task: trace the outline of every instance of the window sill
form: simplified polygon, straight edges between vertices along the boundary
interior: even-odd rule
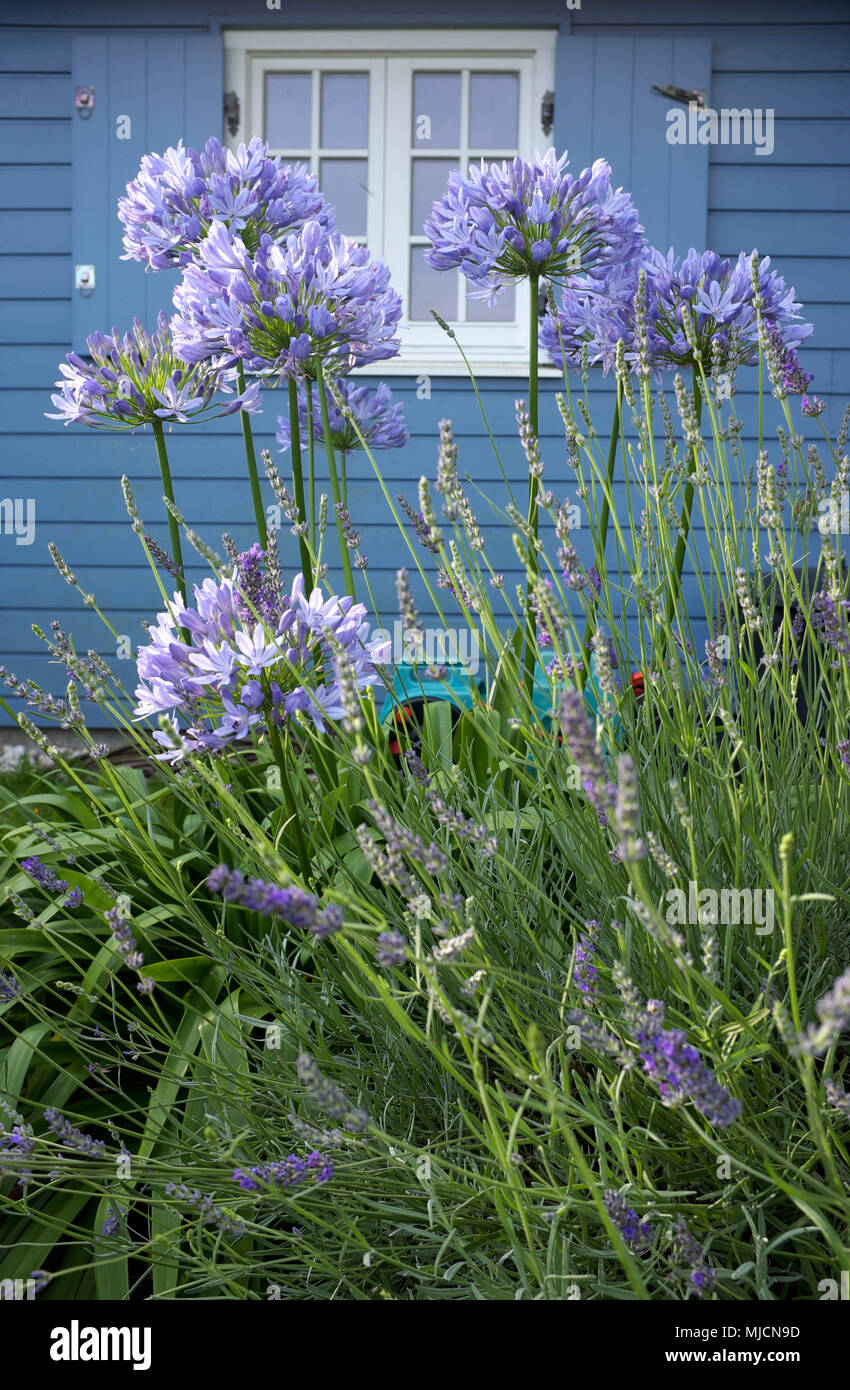
[[[358,368],[351,375],[361,377],[468,377],[469,373],[467,366],[459,355],[453,360],[445,359],[400,357]],[[528,375],[528,358],[504,361],[476,361],[474,357],[470,357],[470,366],[476,379],[497,378],[525,379]],[[541,380],[562,378],[562,372],[552,365],[540,363],[539,374]]]

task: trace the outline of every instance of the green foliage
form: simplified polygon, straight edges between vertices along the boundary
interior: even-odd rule
[[[619,421],[620,463],[630,483],[630,516],[612,522],[616,553],[597,554],[602,589],[567,592],[559,564],[534,551],[552,587],[538,600],[551,641],[536,657],[581,660],[586,627],[603,635],[588,692],[597,711],[598,752],[611,783],[600,818],[589,797],[558,669],[541,673],[534,702],[522,677],[525,616],[505,635],[492,605],[486,554],[468,546],[461,522],[440,564],[463,568],[463,609],[484,654],[484,690],[453,725],[448,704],[427,707],[417,759],[392,759],[373,704],[364,700],[364,732],[318,734],[295,720],[271,749],[264,740],[179,770],[152,760],[148,734],[134,730],[145,771],[100,762],[94,773],[62,759],[64,786],[47,777],[4,801],[0,967],[21,989],[0,1006],[0,1124],[31,1139],[29,1152],[0,1148],[1,1280],[48,1271],[47,1298],[682,1299],[699,1294],[675,1228],[683,1216],[715,1279],[704,1295],[729,1300],[818,1298],[818,1284],[848,1268],[847,1030],[810,1055],[798,1040],[849,957],[848,776],[838,745],[847,734],[848,661],[812,618],[812,586],[796,565],[804,532],[766,526],[745,487],[737,431],[719,418],[703,378],[709,440],[688,474],[684,445],[668,435],[665,462],[656,457],[650,393]],[[641,1061],[648,1000],[664,1001],[666,1029],[680,1029],[742,1114],[724,1129],[689,1095],[667,1099]],[[218,863],[285,885],[296,883],[342,909],[343,927],[327,939],[221,899],[206,883]],[[692,554],[710,632],[725,612],[729,657],[715,683],[694,651],[696,624],[676,589],[676,533],[669,512],[693,477],[711,560]],[[577,405],[565,406],[568,457],[593,530],[607,475],[601,444]],[[330,1180],[244,1186],[233,1175],[314,1150],[330,1158]],[[362,1130],[323,1112],[296,1062],[305,1054],[369,1121]],[[783,445],[791,500],[826,495],[788,420]],[[71,910],[19,868],[35,854],[85,897]],[[67,1148],[43,1117],[52,1106],[106,1147],[95,1155]],[[763,895],[750,920],[709,920],[710,893]],[[145,963],[128,968],[103,915],[119,902]],[[623,1234],[604,1195],[617,1191],[652,1233],[643,1245]],[[817,584],[840,605],[847,581],[827,544]],[[626,752],[636,766],[639,809],[625,804]],[[766,536],[774,559],[769,583],[751,565]],[[387,965],[379,937],[401,934],[404,958]],[[117,689],[109,696],[115,721],[128,728],[129,708]],[[644,672],[644,698],[634,697],[627,673]],[[603,669],[610,642],[621,686]],[[521,553],[535,541],[515,517]]]

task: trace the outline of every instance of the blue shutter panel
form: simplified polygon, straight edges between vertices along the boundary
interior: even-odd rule
[[[85,338],[95,330],[127,329],[136,313],[151,328],[161,307],[170,311],[175,272],[146,273],[139,263],[120,260],[124,247],[115,205],[146,152],[159,152],[180,140],[199,149],[211,135],[222,136],[223,48],[220,35],[179,37],[75,37],[72,41],[72,85],[95,88],[95,109],[87,119],[74,114],[72,122],[72,263],[95,266],[95,291],[88,297],[74,291],[72,306],[72,341],[75,351],[85,350]],[[130,139],[118,139],[118,117],[130,118]]]
[[[651,89],[671,83],[684,89],[702,89],[710,93],[711,43],[709,39],[587,36],[564,32],[559,35],[556,51],[555,143],[559,151],[569,151],[571,169],[576,172],[602,157],[612,165],[614,184],[631,191],[650,243],[665,252],[672,245],[680,255],[691,246],[706,248],[709,146],[667,144],[667,111],[678,104]]]

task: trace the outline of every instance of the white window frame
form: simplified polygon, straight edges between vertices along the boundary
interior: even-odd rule
[[[549,143],[540,128],[539,115],[543,93],[554,88],[555,29],[447,29],[225,30],[225,87],[239,99],[240,123],[236,136],[222,136],[231,149],[263,130],[264,73],[273,70],[358,70],[370,73],[367,238],[372,251],[386,260],[406,304],[411,236],[408,216],[412,158],[425,154],[439,156],[441,150],[413,146],[408,113],[414,70],[512,70],[520,73],[518,152],[524,160]],[[516,287],[514,319],[495,323],[465,322],[457,326],[458,339],[477,375],[517,377],[528,368],[529,301],[527,284]],[[406,313],[399,326],[400,356],[359,370],[363,375],[465,375],[467,371],[457,347],[436,324],[408,321]],[[363,157],[362,151],[322,151],[323,157]],[[318,113],[313,109],[313,140],[318,139]],[[401,175],[390,191],[389,176],[395,168]],[[319,82],[313,81],[313,102],[318,103]]]

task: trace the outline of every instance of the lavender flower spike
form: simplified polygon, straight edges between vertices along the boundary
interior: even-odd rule
[[[657,1000],[649,1000],[636,1034],[645,1071],[656,1083],[664,1106],[679,1106],[689,1099],[712,1126],[721,1129],[729,1128],[740,1116],[743,1103],[729,1094],[703,1062],[697,1049],[688,1044],[685,1033],[680,1029],[664,1029],[664,1004]]]
[[[809,1056],[821,1056],[835,1043],[843,1032],[850,1031],[850,967],[836,979],[832,987],[814,1006],[818,1022],[812,1022],[799,1039],[801,1049]]]

